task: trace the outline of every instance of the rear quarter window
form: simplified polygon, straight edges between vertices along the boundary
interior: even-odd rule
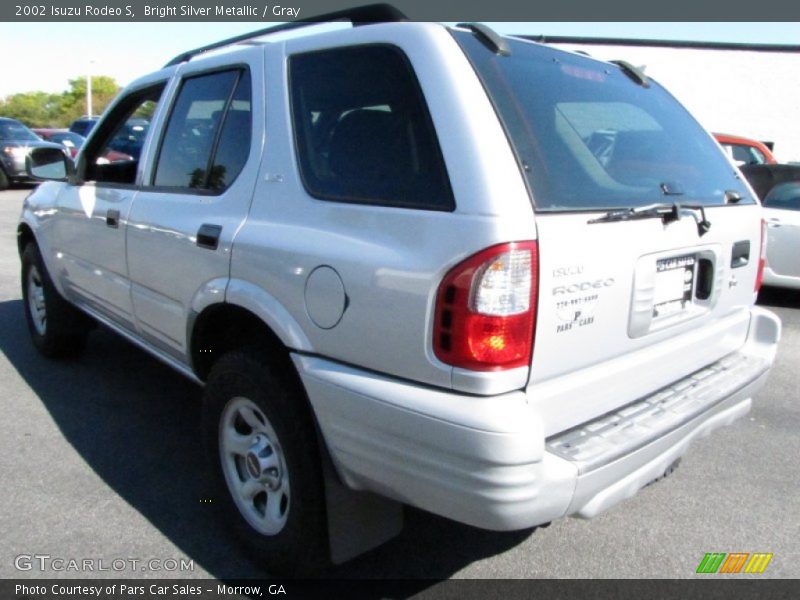
[[[431,118],[412,68],[404,54],[397,48],[385,45],[364,45],[293,55],[289,61],[292,115],[299,168],[304,185],[309,194],[323,200],[431,210],[454,210],[454,200]]]

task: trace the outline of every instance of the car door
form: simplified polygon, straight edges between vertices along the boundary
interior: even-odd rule
[[[127,155],[124,160],[110,161],[107,157],[109,145],[135,113],[153,115],[165,85],[164,81],[155,81],[134,89],[118,100],[100,124],[79,158],[76,177],[64,189],[58,198],[58,212],[55,229],[55,251],[64,265],[57,275],[61,279],[66,295],[75,302],[127,329],[133,330],[133,315],[126,261],[125,234],[129,214],[142,173],[140,161],[146,138],[141,137],[135,156]]]
[[[253,91],[262,87],[263,48],[239,51],[235,66],[231,66],[231,56],[185,65],[181,70],[166,124],[158,142],[158,149],[132,210],[127,235],[128,264],[134,313],[139,334],[150,344],[180,360],[185,359],[188,342],[186,325],[198,294],[224,294],[229,271],[233,238],[246,216],[256,180],[257,124],[263,123],[262,108],[253,99]]]
[[[767,195],[764,200],[764,215],[767,225],[767,265],[776,276],[793,278],[800,284],[800,225],[800,182],[787,182],[775,186]]]

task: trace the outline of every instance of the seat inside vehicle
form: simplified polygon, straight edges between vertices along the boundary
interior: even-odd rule
[[[360,109],[345,114],[336,126],[331,139],[329,154],[329,167],[334,176],[342,180],[346,180],[354,193],[367,195],[377,186],[389,190],[403,186],[414,171],[413,151],[410,136],[410,124],[402,115],[382,110]]]

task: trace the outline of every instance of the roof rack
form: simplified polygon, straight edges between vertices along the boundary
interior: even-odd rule
[[[486,46],[494,53],[503,56],[508,56],[512,54],[509,46],[505,39],[488,26],[480,23],[458,23],[457,27],[465,28],[471,30],[485,46]]]
[[[329,22],[344,21],[349,21],[355,26],[386,22],[398,22],[408,20],[407,16],[392,5],[384,3],[379,3],[342,10],[301,19],[239,35],[185,52],[177,56],[166,64],[165,68],[189,61],[193,57],[217,49],[263,36]]]

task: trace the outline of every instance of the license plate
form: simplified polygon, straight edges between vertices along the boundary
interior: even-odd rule
[[[656,262],[655,289],[654,296],[653,317],[663,317],[684,311],[691,304],[696,260],[695,254],[661,259]]]

